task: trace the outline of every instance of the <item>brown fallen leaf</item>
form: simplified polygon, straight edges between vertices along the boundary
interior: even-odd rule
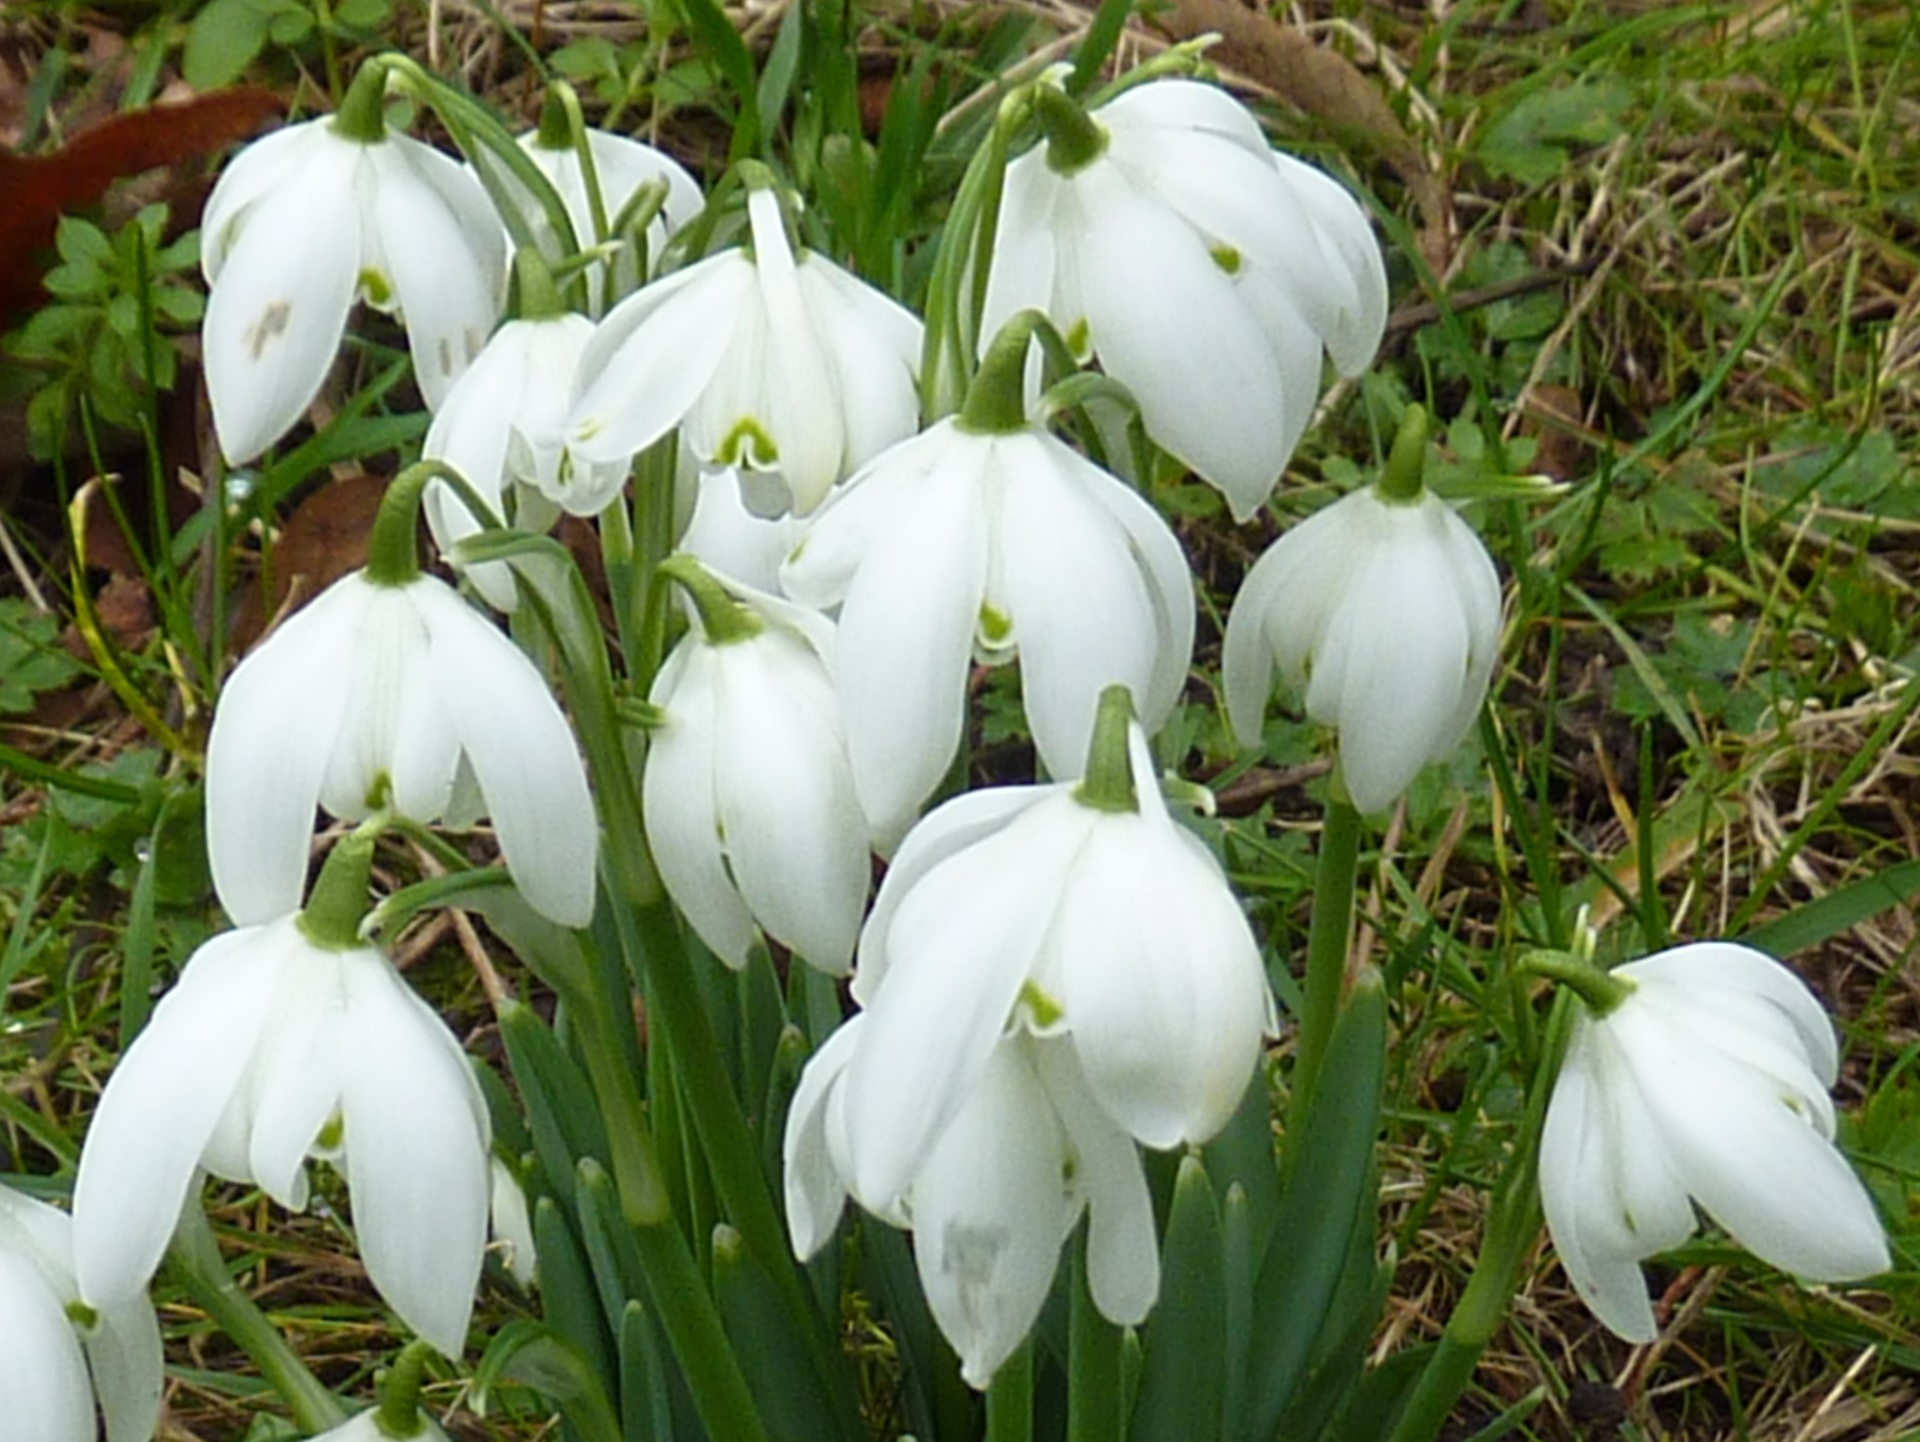
[[[362,472],[331,481],[305,497],[288,518],[271,550],[271,566],[262,583],[245,587],[235,611],[232,629],[233,654],[244,654],[289,601],[304,603],[339,578],[366,563],[371,526],[387,487],[386,478]]]
[[[1390,166],[1412,193],[1423,220],[1419,240],[1422,255],[1436,276],[1445,272],[1452,242],[1452,208],[1449,190],[1429,168],[1424,154],[1375,85],[1341,54],[1317,44],[1303,32],[1232,0],[1177,0],[1170,11],[1154,17],[1159,27],[1177,41],[1214,32],[1222,38],[1210,56],[1267,88],[1288,104],[1351,134]]]

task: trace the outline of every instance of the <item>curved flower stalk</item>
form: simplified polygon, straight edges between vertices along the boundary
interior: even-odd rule
[[[74,1250],[81,1295],[103,1309],[139,1295],[159,1263],[186,1198],[204,1169],[224,1178],[258,1186],[283,1205],[299,1211],[308,1201],[307,1157],[326,1159],[349,1178],[356,1236],[371,1281],[409,1326],[445,1355],[462,1351],[487,1234],[490,1193],[488,1115],[468,1062],[440,1017],[413,993],[381,952],[367,945],[341,949],[313,939],[302,913],[223,934],[202,945],[109,1079],[88,1132],[74,1189]]]
[[[1036,114],[1052,138],[1008,166],[982,320],[983,338],[1022,308],[1037,307],[1135,395],[1149,436],[1225,493],[1236,519],[1246,521],[1270,493],[1311,418],[1319,392],[1323,348],[1343,374],[1355,375],[1369,363],[1384,331],[1388,297],[1383,259],[1363,210],[1345,189],[1315,168],[1269,148],[1253,116],[1221,89],[1185,79],[1135,86],[1088,117],[1050,85],[1035,92]]]
[[[1117,1326],[1140,1323],[1158,1295],[1159,1269],[1151,1204],[1137,1150],[1091,1098],[1068,1043],[1013,1034],[994,1044],[975,1081],[920,1161],[895,1189],[880,1194],[858,1192],[857,1142],[849,1130],[850,1072],[871,1022],[858,1015],[833,1034],[805,1067],[789,1113],[784,1143],[786,1206],[795,1253],[805,1261],[830,1240],[849,1192],[889,1224],[913,1230],[917,1269],[934,1319],[960,1356],[964,1380],[981,1390],[1031,1329],[1048,1295],[1060,1250],[1085,1210],[1089,1218],[1088,1281],[1096,1305]]]
[[[973,791],[938,808],[910,833],[893,861],[861,937],[853,992],[867,1012],[862,1044],[847,1070],[845,1120],[853,1193],[868,1203],[900,1194],[977,1087],[997,1047],[1008,1032],[1066,1037],[1098,1108],[1126,1134],[1156,1149],[1206,1141],[1226,1123],[1253,1073],[1272,1006],[1256,942],[1218,864],[1199,840],[1168,815],[1139,725],[1130,722],[1123,688],[1105,694],[1087,781]]]
[[[600,513],[621,491],[628,475],[625,462],[590,463],[570,455],[562,440],[580,355],[593,333],[593,323],[575,313],[511,320],[502,325],[450,392],[429,426],[422,457],[451,465],[507,524],[535,533],[547,531],[563,512],[585,516]],[[480,531],[480,522],[444,482],[430,482],[422,504],[437,547],[449,556],[457,542]],[[463,569],[485,600],[501,612],[517,607],[519,593],[506,562],[483,562]]]
[[[533,663],[446,583],[424,574],[387,586],[358,571],[340,579],[265,640],[227,679],[207,742],[207,850],[221,904],[242,926],[271,921],[300,905],[316,803],[343,820],[358,821],[383,804],[419,823],[491,815],[509,871],[533,908],[565,926],[584,926],[592,918],[597,834],[586,775],[565,718]]]
[[[672,234],[698,214],[704,202],[698,185],[684,167],[662,151],[630,137],[590,128],[584,131],[599,190],[601,223],[616,223],[642,187],[657,184],[665,187],[664,200],[644,231],[650,272]],[[603,239],[579,153],[565,127],[528,132],[517,141],[559,194],[580,247],[586,248]],[[558,265],[568,259],[544,210],[504,166],[500,172],[549,264]],[[623,245],[612,262],[612,295],[617,300],[647,279],[631,247]],[[586,272],[591,312],[598,317],[607,303],[609,284],[598,264]]]
[[[1493,563],[1476,534],[1453,510],[1424,488],[1405,499],[1382,484],[1352,493],[1291,529],[1251,567],[1232,606],[1224,642],[1222,673],[1230,721],[1241,746],[1258,746],[1275,668],[1301,694],[1308,716],[1337,731],[1341,777],[1357,809],[1367,813],[1390,806],[1425,764],[1448,758],[1470,729],[1487,694],[1499,638],[1500,587]]]
[[[1073,776],[1086,754],[1100,690],[1118,682],[1140,697],[1145,726],[1156,731],[1170,715],[1186,678],[1193,640],[1195,602],[1185,559],[1166,522],[1132,490],[1035,425],[1002,432],[975,430],[962,418],[949,418],[874,458],[814,519],[781,575],[783,589],[806,605],[839,608],[840,636],[836,675],[859,795],[884,849],[899,839],[949,769],[961,738],[969,663],[1020,660],[1024,708],[1040,758],[1053,776]]]
[[[792,509],[805,515],[821,503],[831,486],[884,447],[912,433],[918,416],[914,374],[921,342],[921,322],[884,295],[815,253],[793,254],[773,191],[755,188],[747,199],[753,255],[735,247],[644,287],[608,313],[581,358],[583,383],[568,424],[568,444],[590,460],[622,463],[679,425],[700,463],[776,474],[786,488]]]
[[[404,135],[388,134],[379,113],[381,70],[368,66],[337,117],[288,126],[245,148],[222,173],[206,205],[201,260],[211,290],[203,328],[205,368],[215,430],[229,464],[249,462],[285,434],[303,415],[326,379],[355,299],[400,316],[406,326],[416,379],[430,409],[438,407],[469,362],[479,354],[500,311],[507,253],[499,222],[477,181],[455,161]]]
[[[154,1310],[141,1287],[111,1306],[97,1308],[90,1324],[74,1320],[76,1310],[84,1312],[73,1270],[73,1219],[49,1205],[0,1185],[0,1340],[0,1398],[4,1399],[6,1436],[10,1442],[92,1442],[99,1436],[95,1407],[104,1418],[107,1442],[147,1442],[158,1424],[163,1388],[162,1342]]]
[[[1584,1009],[1576,1021],[1546,1115],[1539,1165],[1541,1197],[1553,1245],[1582,1300],[1609,1329],[1631,1342],[1651,1342],[1658,1331],[1638,1264],[1682,1244],[1696,1229],[1695,1202],[1744,1247],[1798,1278],[1829,1282],[1859,1280],[1890,1265],[1884,1233],[1866,1190],[1833,1143],[1834,1113],[1828,1093],[1837,1077],[1837,1049],[1831,1021],[1803,983],[1773,958],[1735,943],[1703,942],[1673,948],[1606,973],[1615,994],[1607,1010]]]
[[[695,601],[694,625],[661,667],[649,698],[665,718],[651,737],[643,779],[644,823],[663,884],[708,946],[729,966],[742,967],[759,928],[826,972],[842,974],[851,961],[870,878],[868,826],[855,794],[829,668],[835,645],[831,622],[797,605],[718,580],[684,555],[667,562],[662,571],[687,585]]]

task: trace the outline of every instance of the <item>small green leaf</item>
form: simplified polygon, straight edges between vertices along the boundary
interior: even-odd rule
[[[234,82],[258,55],[267,37],[267,18],[247,0],[211,0],[196,15],[189,25],[182,63],[184,77],[198,90],[214,89]]]

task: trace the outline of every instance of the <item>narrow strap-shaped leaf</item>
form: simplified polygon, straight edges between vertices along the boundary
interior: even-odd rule
[[[1128,1435],[1135,1442],[1212,1442],[1222,1436],[1228,1353],[1221,1343],[1227,1311],[1226,1261],[1220,1214],[1209,1175],[1198,1157],[1188,1156],[1181,1163],[1163,1247],[1161,1293],[1146,1333],[1144,1369]]]
[[[643,1303],[630,1299],[624,1308],[618,1332],[622,1425],[625,1442],[673,1442],[677,1435],[671,1403],[671,1381],[660,1336]]]
[[[502,1381],[515,1381],[534,1388],[555,1402],[584,1442],[623,1442],[619,1420],[601,1384],[604,1371],[557,1331],[542,1323],[521,1319],[508,1322],[493,1338],[475,1371],[471,1393],[476,1410],[484,1416],[492,1389]]]
[[[576,1162],[588,1156],[610,1165],[608,1142],[587,1076],[534,1011],[523,1004],[508,999],[497,1008],[500,1030],[526,1110],[535,1150],[548,1177],[562,1201],[572,1205]]]
[[[596,1377],[605,1378],[611,1375],[612,1346],[593,1269],[570,1220],[552,1197],[541,1197],[535,1204],[533,1222],[536,1250],[540,1260],[540,1294],[545,1321],[557,1336],[567,1341],[592,1368]]]
[[[801,1339],[793,1334],[790,1315],[770,1278],[748,1251],[738,1231],[724,1225],[715,1229],[712,1245],[715,1298],[726,1331],[775,1442],[827,1442],[831,1439],[860,1442],[866,1433],[856,1414],[841,1408],[824,1391]]]
[[[1386,996],[1379,974],[1368,967],[1357,980],[1330,1034],[1307,1115],[1292,1122],[1300,1129],[1298,1144],[1292,1148],[1277,1228],[1256,1284],[1254,1314],[1260,1321],[1249,1339],[1246,1400],[1250,1405],[1248,1436],[1260,1442],[1273,1437],[1333,1304],[1355,1228],[1369,1225],[1376,1201],[1370,1190],[1385,1060]]]

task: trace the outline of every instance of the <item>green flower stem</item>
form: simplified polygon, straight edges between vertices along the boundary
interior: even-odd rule
[[[1539,1233],[1541,1215],[1538,1188],[1539,1148],[1546,1110],[1575,1013],[1571,996],[1563,992],[1554,1002],[1541,1066],[1535,1074],[1523,1123],[1524,1130],[1495,1197],[1481,1251],[1467,1285],[1448,1320],[1441,1339],[1408,1395],[1388,1442],[1434,1442],[1472,1378],[1481,1354],[1508,1313],[1513,1295]]]
[[[545,259],[535,247],[523,246],[516,250],[513,261],[515,288],[515,318],[523,320],[552,319],[569,314],[570,308],[563,299],[552,272]]]
[[[598,243],[610,238],[611,230],[603,192],[584,116],[577,92],[565,81],[556,79],[549,82],[548,100],[557,100],[565,117],[567,142],[574,151],[580,167],[589,206],[589,217],[594,229],[593,242]]]
[[[994,435],[1014,433],[1028,428],[1025,392],[1026,357],[1036,329],[1047,322],[1039,310],[1026,309],[1009,318],[995,336],[968,389],[956,422],[960,428],[974,433]]]
[[[1292,1091],[1295,1121],[1305,1114],[1298,1109],[1311,1104],[1313,1089],[1339,1012],[1345,984],[1362,817],[1345,799],[1329,801],[1325,814],[1317,863],[1309,934],[1304,1007],[1300,1020]],[[1296,1124],[1289,1124],[1289,1138],[1303,1130]]]
[[[1617,1009],[1636,989],[1632,981],[1612,975],[1591,960],[1571,953],[1543,950],[1529,953],[1520,961],[1520,972],[1549,978],[1579,996],[1594,1016],[1603,1017]]]
[[[418,514],[422,496],[428,481],[439,478],[464,489],[466,482],[459,472],[439,461],[423,460],[403,469],[389,485],[381,501],[370,536],[365,578],[374,585],[399,586],[409,584],[420,576],[417,541]]]
[[[680,586],[694,605],[707,641],[716,646],[747,640],[761,633],[764,625],[751,610],[734,599],[721,583],[691,553],[679,552],[660,563],[656,569],[657,575]]]
[[[348,1414],[335,1397],[311,1372],[262,1311],[233,1280],[197,1197],[189,1196],[167,1255],[171,1275],[227,1336],[244,1350],[258,1371],[287,1404],[300,1428],[309,1434],[319,1434],[345,1423]]]
[[[364,947],[360,926],[370,908],[369,884],[376,839],[384,826],[384,817],[378,814],[335,843],[328,855],[306,905],[298,914],[296,924],[309,941],[327,950],[344,951]]]
[[[931,268],[920,370],[921,408],[928,421],[949,414],[959,406],[974,370],[975,352],[1004,185],[1004,175],[1011,139],[1031,106],[1022,88],[1005,99],[985,143],[975,153],[962,177]]]
[[[1419,501],[1424,492],[1423,474],[1428,433],[1428,416],[1423,406],[1410,403],[1404,412],[1383,473],[1375,485],[1377,496],[1390,503],[1409,504]]]
[[[1033,1407],[1034,1373],[1033,1341],[1030,1335],[1002,1365],[994,1377],[986,1394],[987,1442],[1034,1442]]]
[[[387,1437],[399,1439],[417,1436],[424,1429],[420,1414],[419,1400],[428,1360],[433,1353],[432,1346],[418,1339],[405,1346],[379,1385],[380,1400],[375,1420],[377,1429]]]
[[[1087,1233],[1083,1226],[1075,1243],[1073,1259],[1073,1288],[1069,1327],[1069,1360],[1067,1442],[1112,1442],[1125,1434],[1122,1330],[1101,1315],[1092,1299],[1088,1278]]]
[[[538,244],[514,193],[503,181],[508,173],[538,205],[564,256],[579,251],[570,216],[552,184],[487,106],[437,77],[401,52],[387,52],[373,61],[401,78],[409,89],[435,111],[473,167],[517,247]]]
[[[362,64],[340,103],[331,123],[333,130],[343,138],[363,144],[375,144],[385,140],[388,130],[384,111],[388,68],[380,57]],[[339,77],[335,68],[330,75],[330,84],[337,90]]]
[[[634,576],[637,582],[631,595],[631,631],[624,652],[627,661],[629,681],[636,694],[647,695],[664,656],[671,609],[669,587],[657,569],[673,550],[676,534],[673,502],[677,464],[677,440],[671,435],[644,452],[639,461],[636,484],[638,526],[634,540]]]
[[[1129,741],[1134,712],[1130,690],[1124,684],[1113,684],[1100,692],[1084,777],[1074,792],[1075,800],[1095,810],[1114,813],[1137,813],[1139,808],[1131,762]]]
[[[1059,174],[1069,176],[1087,167],[1104,154],[1109,142],[1108,134],[1087,111],[1058,87],[1044,80],[1033,85],[1033,114],[1048,141],[1046,159],[1049,168]]]

